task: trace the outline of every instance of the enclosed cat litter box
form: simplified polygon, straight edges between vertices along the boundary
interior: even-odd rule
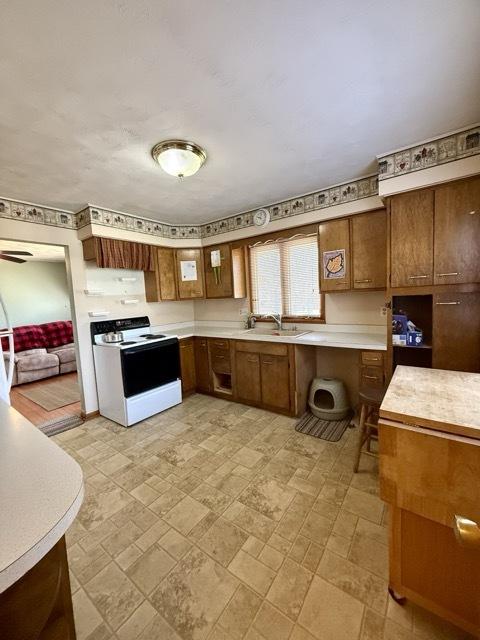
[[[340,420],[346,417],[350,410],[348,399],[344,383],[340,380],[328,378],[315,378],[311,384],[308,402],[311,412],[317,417],[324,420]]]

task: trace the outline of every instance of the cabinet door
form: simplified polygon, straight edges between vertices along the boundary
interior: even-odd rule
[[[377,289],[386,288],[387,258],[387,219],[385,210],[380,210],[365,214],[353,216],[351,220],[352,242],[352,276],[354,289]]]
[[[433,232],[434,192],[430,190],[403,194],[391,199],[391,254],[390,258],[391,278],[391,287],[404,287],[428,285],[433,284]]]
[[[319,256],[320,284],[322,292],[327,292],[347,290],[351,288],[350,273],[350,244],[349,219],[341,219],[339,220],[333,220],[319,224]]]
[[[480,372],[480,293],[453,293],[434,294],[433,317],[433,368],[472,372]]]
[[[218,298],[233,297],[232,259],[231,249],[229,244],[223,244],[210,247],[204,249],[206,298]],[[212,267],[212,257],[220,259],[220,267]]]
[[[177,300],[175,273],[175,257],[173,249],[158,247],[152,247],[152,251],[154,258],[154,271],[148,271],[144,273],[145,280],[146,302],[156,302],[164,300]]]
[[[480,282],[480,179],[476,179],[445,185],[435,189],[435,223],[434,246],[435,284],[468,283]]]
[[[194,342],[195,372],[196,376],[196,390],[207,393],[211,391],[211,381],[209,360],[208,351],[208,347],[206,338],[195,337]]]
[[[248,403],[259,404],[261,401],[260,354],[242,352],[238,351],[235,356],[236,378],[236,393],[238,401],[244,401]]]
[[[179,344],[180,348],[180,360],[181,372],[182,392],[184,396],[194,391],[196,386],[195,365],[195,360],[193,340],[191,337],[186,339],[180,340]]]
[[[203,256],[201,249],[179,249],[175,251],[176,267],[176,272],[178,296],[179,299],[203,298],[205,290],[204,285],[204,279]]]
[[[262,404],[268,407],[285,410],[290,409],[290,392],[289,369],[289,361],[288,356],[261,355],[261,378]]]

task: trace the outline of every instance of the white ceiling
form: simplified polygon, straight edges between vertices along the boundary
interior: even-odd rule
[[[203,2],[168,0],[81,0],[17,0],[2,4],[2,36],[0,40],[0,195],[75,211],[87,202],[176,223],[209,221],[367,174],[376,169],[375,155],[480,121],[480,2],[476,0],[214,0]],[[206,148],[209,160],[197,175],[182,182],[163,173],[149,155],[154,142],[173,137],[191,139]]]
[[[0,239],[0,251],[26,251],[32,253],[32,256],[18,256],[18,257],[27,261],[37,261],[60,262],[65,261],[65,255],[64,248],[61,246],[40,244],[6,240]]]

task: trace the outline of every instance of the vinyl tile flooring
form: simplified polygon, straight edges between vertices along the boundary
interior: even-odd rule
[[[399,606],[388,596],[386,508],[378,497],[376,460],[364,455],[359,474],[352,474],[357,429],[349,429],[337,444],[294,432],[294,419],[197,394],[174,408],[127,429],[99,417],[53,439],[81,464],[86,478],[86,497],[79,516],[67,534],[77,640],[437,640],[468,638],[464,633],[412,605]]]

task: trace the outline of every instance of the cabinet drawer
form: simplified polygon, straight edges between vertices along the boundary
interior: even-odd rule
[[[225,352],[217,352],[211,354],[211,367],[214,372],[219,373],[231,373],[231,367],[230,354]]]
[[[361,364],[364,365],[383,367],[383,353],[374,351],[363,351],[361,354]]]
[[[288,353],[288,348],[286,344],[276,344],[265,342],[256,341],[252,342],[246,341],[236,341],[235,344],[236,351],[271,355],[286,356]]]
[[[480,524],[480,484],[478,480],[480,473],[480,440],[458,436],[404,424],[381,418],[379,430],[380,467],[380,498],[393,505],[452,528],[454,524],[454,516],[459,515]]]
[[[384,373],[382,368],[375,366],[362,366],[360,373],[360,385],[363,387],[373,386],[374,387],[383,387],[384,383]]]
[[[215,338],[213,339],[209,339],[208,341],[210,348],[212,352],[228,352],[230,347],[229,340],[225,339],[219,339]]]

